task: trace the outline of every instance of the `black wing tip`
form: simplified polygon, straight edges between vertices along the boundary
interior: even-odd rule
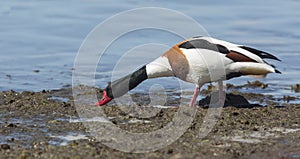
[[[282,74],[279,70],[275,69],[275,73]]]
[[[273,55],[269,54],[267,56],[263,56],[262,58],[266,58],[276,60],[280,62],[281,62],[281,60]]]
[[[251,47],[245,46],[241,45],[243,46],[240,46],[240,48],[244,49],[252,53],[253,53],[262,58],[267,58],[279,61],[281,61],[280,59],[273,55],[264,51],[259,50]]]
[[[281,60],[275,56],[269,53],[265,52],[262,53],[264,54],[259,57],[264,58],[266,58],[276,60],[281,62]]]
[[[274,58],[269,58],[272,59],[282,62],[280,61],[283,61],[278,58],[272,55]]]

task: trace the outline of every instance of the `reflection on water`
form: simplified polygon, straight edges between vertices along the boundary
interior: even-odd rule
[[[1,50],[0,57],[0,90],[32,90],[37,91],[45,89],[55,89],[70,85],[73,66],[77,51],[87,35],[97,24],[119,12],[138,7],[164,7],[177,10],[197,20],[208,32],[212,36],[237,43],[246,44],[272,53],[280,58],[282,62],[271,61],[284,73],[282,75],[272,74],[260,81],[268,83],[270,87],[261,91],[268,94],[278,95],[291,95],[296,93],[289,90],[290,86],[299,83],[299,73],[300,67],[298,63],[300,36],[299,26],[300,22],[299,2],[290,0],[284,1],[268,1],[262,2],[257,0],[251,1],[239,1],[235,0],[230,2],[225,1],[216,3],[210,2],[205,3],[193,0],[188,3],[181,1],[170,3],[156,0],[143,2],[126,0],[121,3],[114,0],[99,3],[95,0],[85,4],[77,0],[71,2],[55,1],[25,1],[18,0],[1,2],[0,9],[0,46]],[[96,76],[96,85],[104,88],[111,76],[111,72],[120,60],[127,65],[123,67],[119,66],[120,70],[115,70],[120,76],[132,71],[139,66],[152,60],[155,56],[159,56],[166,48],[182,40],[170,33],[146,29],[126,34],[116,41],[107,49],[98,66]],[[151,84],[159,83],[168,89],[181,89],[174,78],[147,81],[137,88],[136,91],[143,91],[148,89]],[[129,50],[139,45],[153,43],[165,44],[163,48],[156,50],[140,51],[137,64],[137,53]],[[254,79],[248,77],[234,79],[228,82],[242,84]],[[187,90],[192,90],[193,85],[186,85]],[[121,27],[128,24],[121,24],[115,27]],[[126,53],[126,58],[122,57]]]

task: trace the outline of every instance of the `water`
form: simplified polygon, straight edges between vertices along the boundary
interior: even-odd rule
[[[61,136],[59,135],[50,135],[51,138],[55,138],[53,140],[49,141],[49,144],[59,146],[63,146],[67,145],[72,141],[79,140],[88,139],[88,136],[87,136],[83,134],[73,133],[69,133],[66,135]]]
[[[279,57],[283,62],[273,62],[283,73],[282,75],[272,74],[260,81],[270,83],[270,88],[265,89],[263,93],[278,95],[296,95],[289,89],[291,85],[299,83],[299,69],[300,32],[299,28],[300,20],[300,2],[294,0],[280,1],[275,2],[270,0],[262,2],[258,0],[248,1],[218,1],[202,2],[194,0],[189,2],[181,1],[164,2],[155,0],[147,1],[139,1],[127,0],[120,2],[115,0],[98,2],[94,1],[84,2],[76,0],[66,2],[62,1],[41,1],[33,0],[25,1],[17,0],[15,1],[1,1],[0,10],[0,90],[15,90],[20,91],[24,90],[39,91],[45,89],[56,89],[71,85],[72,79],[72,71],[77,51],[87,35],[93,28],[104,20],[122,11],[140,7],[163,7],[173,9],[183,13],[193,18],[205,28],[211,36],[233,42],[248,45],[265,50]],[[97,69],[96,80],[96,85],[103,88],[110,79],[113,68],[122,55],[137,45],[152,43],[162,43],[170,47],[181,39],[171,34],[154,30],[141,30],[123,36],[110,46]],[[124,66],[128,71],[134,69],[152,60],[154,56],[159,56],[162,52],[153,53],[150,57],[145,53],[139,53],[139,62],[134,62],[136,54],[132,51],[123,59],[128,65]],[[178,89],[179,85],[176,79],[172,78],[157,80],[150,80],[144,83],[135,90],[139,91],[148,90],[151,85],[155,83],[161,84],[167,89]],[[254,79],[247,77],[228,81],[235,84],[242,84]],[[129,72],[119,70],[119,75],[123,75]],[[158,50],[166,50],[168,47],[162,47]],[[193,85],[189,85],[188,89],[192,90]],[[121,27],[126,24],[114,27]]]

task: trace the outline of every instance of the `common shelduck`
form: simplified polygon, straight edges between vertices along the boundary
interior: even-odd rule
[[[180,42],[171,48],[155,60],[145,65],[136,71],[109,84],[103,91],[102,99],[95,104],[100,106],[109,102],[113,99],[121,96],[133,89],[142,82],[147,79],[162,77],[174,76],[184,81],[196,84],[193,96],[189,104],[190,106],[194,106],[195,102],[200,90],[201,86],[210,82],[218,82],[219,90],[219,98],[223,90],[223,80],[227,80],[232,78],[246,75],[265,76],[269,73],[281,73],[272,65],[263,60],[264,58],[277,60],[280,61],[277,57],[266,52],[250,47],[236,44],[209,37],[203,37],[196,37]]]

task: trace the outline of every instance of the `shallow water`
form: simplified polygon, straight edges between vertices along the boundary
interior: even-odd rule
[[[78,49],[87,35],[93,28],[104,20],[122,11],[140,7],[163,7],[173,9],[183,13],[193,18],[204,27],[211,36],[237,43],[249,45],[272,53],[280,58],[282,62],[271,61],[283,74],[271,74],[266,78],[260,80],[270,85],[267,89],[256,89],[252,91],[280,96],[287,95],[300,96],[290,90],[290,86],[299,82],[299,70],[298,59],[300,47],[300,33],[299,29],[300,19],[300,2],[292,0],[282,1],[266,1],[262,2],[258,0],[251,1],[209,2],[189,1],[189,3],[182,1],[164,2],[155,0],[142,2],[127,0],[121,3],[115,0],[98,2],[90,1],[86,3],[76,0],[71,2],[53,1],[39,1],[33,0],[25,2],[19,0],[15,1],[2,1],[0,7],[0,82],[0,90],[28,90],[39,91],[45,89],[54,89],[70,86],[72,81],[72,70]],[[170,46],[182,40],[172,34],[156,30],[147,29],[132,32],[121,37],[108,47],[97,68],[96,79],[96,86],[104,88],[111,78],[113,69],[117,77],[127,74],[142,65],[149,62],[161,54],[167,47],[157,48],[157,52],[152,52],[150,57],[149,52],[142,52],[138,49],[130,50],[139,45],[153,43],[160,43]],[[169,90],[180,90],[180,83],[175,78],[164,78],[145,82],[134,91],[147,92],[153,84],[158,84]],[[228,81],[232,83],[243,84],[252,79],[249,76]],[[184,89],[192,91],[193,85],[186,83]],[[171,24],[176,24],[174,19]],[[136,55],[139,59],[136,63]],[[124,22],[124,26],[129,25]]]

